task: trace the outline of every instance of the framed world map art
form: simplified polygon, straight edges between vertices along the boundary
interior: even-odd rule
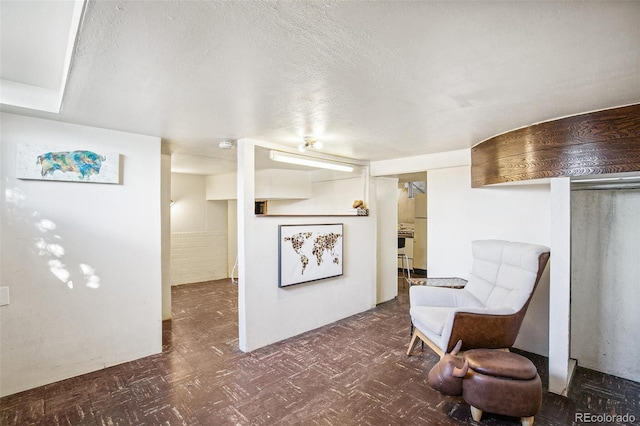
[[[279,225],[279,288],[343,275],[343,224],[315,224],[311,225]]]

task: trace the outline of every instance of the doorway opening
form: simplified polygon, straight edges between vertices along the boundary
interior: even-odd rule
[[[397,225],[398,239],[398,268],[399,274],[406,283],[408,277],[427,277],[427,241],[428,227],[427,204],[428,193],[427,188],[427,171],[418,173],[398,175],[398,221]],[[409,286],[403,286],[401,281],[399,291]]]
[[[615,186],[599,184],[595,185],[573,181],[571,196],[571,301],[570,358],[577,359],[579,366],[635,381],[640,381],[640,367],[634,358],[640,349],[640,318],[637,307],[640,300],[638,296],[640,265],[636,260],[640,255],[640,229],[637,219],[640,208],[640,181],[634,185]]]

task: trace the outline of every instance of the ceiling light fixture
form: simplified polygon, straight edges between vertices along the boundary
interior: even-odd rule
[[[577,179],[572,179],[572,183],[591,183],[595,182],[597,183],[604,182],[618,182],[630,180],[640,180],[640,176],[627,176],[623,177],[603,177],[599,178]]]
[[[353,172],[354,168],[348,164],[314,158],[281,152],[280,151],[270,150],[270,159],[274,161],[282,162],[286,163],[326,169],[348,172]]]
[[[298,150],[301,152],[305,152],[307,148],[313,148],[318,150],[322,149],[323,145],[321,141],[319,141],[312,137],[308,136],[304,138],[305,143],[298,145]]]
[[[224,140],[219,143],[219,148],[222,149],[232,149],[234,146],[234,141]]]

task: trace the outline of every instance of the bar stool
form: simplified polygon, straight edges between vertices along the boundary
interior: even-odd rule
[[[408,283],[411,278],[410,273],[409,262],[409,258],[407,257],[405,247],[406,243],[406,239],[402,237],[398,237],[398,256],[397,254],[398,259],[401,259],[401,264],[404,281]]]

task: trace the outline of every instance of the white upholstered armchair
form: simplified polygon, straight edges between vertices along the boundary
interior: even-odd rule
[[[414,330],[407,354],[409,355],[420,339],[441,356],[452,349],[458,340],[463,340],[463,350],[475,348],[511,348],[516,338],[533,293],[536,288],[549,257],[549,248],[537,245],[497,240],[481,240],[472,242],[473,262],[472,271],[467,285],[461,289],[421,286],[411,286],[410,291],[410,314]]]

